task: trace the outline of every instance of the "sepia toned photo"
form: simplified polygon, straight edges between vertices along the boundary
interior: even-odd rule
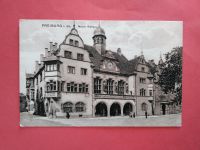
[[[183,21],[139,21],[85,20],[20,20],[20,36],[19,34],[20,52],[20,127],[57,126],[89,126],[152,127],[180,127],[182,123],[182,77],[183,25]]]

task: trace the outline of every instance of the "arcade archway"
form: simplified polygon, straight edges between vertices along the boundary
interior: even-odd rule
[[[133,107],[131,103],[126,103],[123,108],[123,114],[126,116],[130,114],[132,111],[133,113]]]
[[[119,104],[117,103],[113,103],[110,108],[110,116],[120,116],[121,114],[121,108]]]
[[[95,108],[96,109],[95,116],[101,116],[99,117],[107,116],[107,107],[105,103],[103,102],[101,102],[97,104]]]

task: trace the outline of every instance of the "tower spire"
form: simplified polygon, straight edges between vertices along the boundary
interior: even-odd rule
[[[160,59],[162,59],[162,54],[160,50]]]
[[[143,56],[143,37],[141,37],[141,56]]]
[[[101,21],[99,19],[98,27],[102,26],[101,25]]]
[[[75,20],[73,20],[73,28],[75,28]]]

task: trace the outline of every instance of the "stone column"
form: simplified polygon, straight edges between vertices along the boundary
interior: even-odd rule
[[[108,104],[107,109],[107,117],[110,117],[110,106]]]
[[[121,116],[123,116],[123,106],[124,105],[120,104],[121,110]]]

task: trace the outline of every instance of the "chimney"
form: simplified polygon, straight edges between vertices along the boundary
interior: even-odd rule
[[[53,42],[50,42],[50,53],[53,49]]]
[[[39,66],[39,62],[37,61],[35,61],[35,69],[37,73],[37,71]]]
[[[44,55],[42,54],[40,54],[40,62],[42,63]]]
[[[119,48],[118,47],[117,52],[120,56],[122,53],[121,52],[121,48]]]
[[[45,57],[48,57],[48,48],[45,48]]]
[[[57,49],[57,44],[59,43],[56,43],[54,44],[56,49]]]
[[[52,51],[56,51],[57,49],[57,43],[55,43],[54,42]]]

